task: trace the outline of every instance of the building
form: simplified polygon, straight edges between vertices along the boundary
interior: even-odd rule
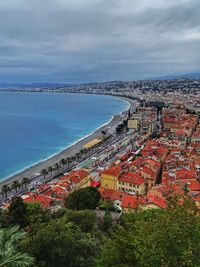
[[[129,119],[128,122],[128,128],[131,129],[139,130],[140,125],[140,121],[137,119]]]
[[[126,173],[120,176],[117,181],[117,189],[123,191],[131,193],[137,195],[144,195],[145,193],[145,181],[144,177],[141,176],[141,174],[134,173],[129,171],[129,172]]]
[[[121,166],[117,165],[118,166],[112,166],[107,169],[106,169],[100,173],[101,185],[101,187],[114,190],[117,190],[117,181],[120,174],[122,170]]]
[[[91,182],[91,179],[88,171],[84,169],[78,169],[80,170],[75,170],[70,172],[66,174],[61,178],[60,177],[60,181],[64,181],[68,183],[70,186],[72,191],[76,189],[84,188],[90,186]]]

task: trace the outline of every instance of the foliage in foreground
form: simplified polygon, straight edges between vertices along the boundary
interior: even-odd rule
[[[20,231],[19,231],[18,227],[13,227],[15,228],[5,229],[0,229],[0,267],[26,267],[30,266],[34,263],[34,259],[26,253],[23,253],[19,252],[18,246],[20,241],[25,237],[25,233]]]
[[[172,202],[166,210],[151,210],[136,214],[131,214],[124,216],[122,223],[107,241],[103,249],[101,258],[98,262],[98,267],[115,267],[127,267],[131,266],[144,267],[196,267],[200,267],[200,222],[199,217],[196,216],[193,204],[190,200],[187,200],[183,206],[179,206],[176,202]]]
[[[166,210],[151,210],[123,215],[118,223],[113,223],[111,215],[108,210],[102,218],[96,216],[102,214],[91,210],[78,210],[61,209],[53,213],[41,209],[39,205],[26,205],[25,212],[21,213],[20,207],[24,207],[20,200],[16,203],[20,204],[9,213],[0,212],[0,226],[6,228],[0,231],[11,231],[6,226],[5,222],[12,218],[12,224],[14,223],[13,218],[16,218],[16,223],[22,227],[21,222],[24,220],[19,220],[18,212],[25,217],[27,226],[23,229],[28,233],[25,235],[19,230],[14,230],[22,236],[23,234],[23,240],[19,239],[14,247],[14,253],[20,253],[31,259],[29,255],[35,258],[36,262],[34,266],[41,267],[87,267],[176,267],[200,267],[200,218],[196,215],[196,211],[195,207],[190,199],[186,197],[184,205],[179,206],[177,201],[171,200],[170,204]],[[1,251],[0,266],[16,267],[31,266],[29,265],[2,265],[3,259],[2,257],[10,254],[9,245],[3,246],[2,239],[0,236]],[[13,241],[13,237],[8,234],[8,244]],[[27,259],[25,264],[29,264]]]
[[[82,266],[94,266],[94,260],[97,255],[98,240],[93,236],[91,234],[82,232],[79,228],[72,224],[66,223],[60,219],[56,219],[58,220],[54,220],[49,224],[45,225],[39,229],[33,236],[30,235],[27,239],[22,242],[22,248],[31,254],[34,255],[38,262],[38,266],[58,267],[67,266],[71,267]]]
[[[66,200],[65,206],[69,209],[75,210],[94,209],[97,207],[98,207],[100,199],[100,193],[97,188],[93,187],[87,187],[75,191],[69,195],[69,196]]]

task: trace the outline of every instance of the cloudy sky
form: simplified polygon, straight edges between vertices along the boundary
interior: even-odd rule
[[[200,71],[200,0],[0,0],[0,82],[65,82],[69,83],[114,80],[126,80],[143,79],[165,75],[187,73]]]

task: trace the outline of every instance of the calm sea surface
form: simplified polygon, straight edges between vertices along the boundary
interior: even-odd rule
[[[93,131],[112,118],[112,116],[127,109],[129,105],[127,101],[107,96],[84,95],[72,94],[36,93],[8,93],[0,92],[0,180],[44,159],[58,152]]]

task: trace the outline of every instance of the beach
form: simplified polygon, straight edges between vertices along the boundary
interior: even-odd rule
[[[108,129],[112,131],[114,131],[116,128],[118,124],[122,123],[124,116],[127,115],[128,110],[126,110],[120,114],[113,116],[112,120],[111,120],[107,123],[101,126],[92,133],[84,137],[65,149],[53,156],[38,163],[19,172],[5,179],[0,181],[0,185],[9,184],[13,182],[15,180],[20,180],[24,177],[32,178],[40,174],[40,173],[42,169],[46,169],[50,166],[54,166],[56,164],[54,163],[59,163],[62,158],[65,158],[73,156],[83,148],[83,146],[94,139],[102,138],[102,130]],[[123,98],[132,106],[133,102],[128,100],[127,98]]]

